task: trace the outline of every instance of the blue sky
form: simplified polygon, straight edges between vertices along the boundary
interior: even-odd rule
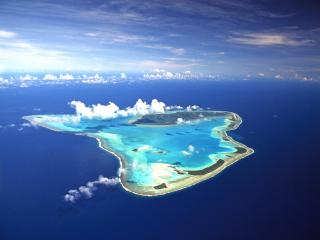
[[[26,1],[22,0],[0,0],[0,71],[48,71],[79,71],[106,72],[110,71],[129,72],[149,72],[156,68],[174,72],[190,71],[217,74],[228,76],[265,76],[275,78],[310,78],[317,79],[320,72],[320,24],[319,3],[306,1],[249,1],[223,0],[207,1],[185,0],[178,1],[170,0],[153,0],[149,1],[135,0],[120,0],[116,1],[96,0],[81,1],[77,0],[41,0]]]

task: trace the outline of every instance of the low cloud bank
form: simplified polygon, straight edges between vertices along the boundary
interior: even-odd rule
[[[27,74],[23,76],[21,76],[18,78],[22,81],[27,81],[38,80],[38,77],[35,77],[28,74]]]
[[[76,114],[80,117],[88,118],[90,119],[95,118],[106,119],[110,119],[118,117],[123,117],[139,115],[143,115],[155,113],[164,113],[166,109],[166,104],[157,100],[158,99],[153,99],[150,104],[139,99],[133,107],[129,107],[121,110],[117,105],[111,102],[105,105],[99,104],[90,106],[86,106],[83,102],[79,101],[73,101],[69,104],[76,110]]]
[[[66,74],[60,74],[60,76],[58,76],[51,74],[46,74],[43,78],[43,80],[47,81],[62,80],[67,81],[76,79],[74,77],[74,76],[68,73]]]
[[[5,86],[10,85],[10,81],[7,79],[3,79],[5,78],[0,77],[0,87],[3,86]]]
[[[108,186],[113,186],[117,185],[120,181],[118,177],[111,178],[107,178],[100,175],[98,179],[94,181],[88,182],[85,186],[81,186],[77,189],[72,189],[67,192],[68,193],[64,195],[64,200],[67,202],[74,203],[78,200],[82,198],[88,199],[93,197],[94,192],[98,189],[99,186],[110,187]]]

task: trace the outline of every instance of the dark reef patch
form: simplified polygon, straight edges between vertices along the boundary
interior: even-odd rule
[[[191,175],[203,175],[211,172],[215,170],[223,165],[225,161],[221,159],[219,159],[216,163],[208,167],[201,170],[188,170],[187,173]]]

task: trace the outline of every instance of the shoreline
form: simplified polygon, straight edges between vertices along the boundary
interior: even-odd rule
[[[126,169],[127,161],[121,154],[116,152],[108,146],[107,140],[96,136],[97,135],[89,133],[74,132],[74,134],[84,136],[95,138],[97,140],[99,148],[109,153],[118,159],[120,166],[117,173],[122,187],[125,191],[132,193],[136,195],[148,197],[159,196],[182,190],[188,188],[208,179],[212,178],[217,175],[225,169],[240,160],[254,153],[254,150],[241,143],[238,142],[228,135],[226,132],[237,129],[241,125],[242,121],[241,117],[237,113],[223,111],[227,115],[228,124],[224,127],[212,128],[211,131],[214,132],[224,141],[232,143],[236,145],[235,149],[242,149],[228,155],[234,155],[223,160],[223,164],[209,172],[208,173],[196,175],[188,174],[188,171],[192,172],[193,170],[182,169],[176,168],[186,174],[186,177],[170,182],[164,182],[164,188],[157,188],[157,186],[149,186],[143,187],[126,182]],[[32,116],[26,116],[22,118],[28,121],[37,126],[37,125],[57,132],[65,132],[40,122],[33,121]],[[212,167],[214,164],[198,170],[200,171],[204,169]],[[166,188],[168,183],[171,188]],[[214,111],[221,113],[222,111]]]
[[[245,150],[245,152],[235,156],[231,157],[224,162],[221,166],[206,174],[199,176],[192,177],[188,177],[185,179],[178,181],[180,184],[170,189],[170,191],[163,191],[159,190],[154,194],[152,194],[148,191],[135,191],[130,188],[130,184],[126,184],[123,174],[120,173],[119,177],[121,186],[127,191],[136,195],[148,197],[160,196],[182,190],[195,185],[201,182],[212,178],[217,175],[228,167],[240,160],[254,153],[254,150],[241,143],[238,142],[228,135],[227,132],[230,131],[235,130],[241,125],[242,121],[241,117],[237,114],[232,112],[225,112],[231,115],[235,118],[229,121],[233,124],[229,124],[225,131],[216,130],[217,135],[221,137],[223,140],[228,141],[232,143]],[[121,156],[106,146],[104,147],[101,139],[97,137],[94,137],[98,142],[99,147],[105,151],[111,154],[117,158],[120,164],[120,169],[124,169],[127,163],[125,159]],[[187,180],[188,184],[181,184]],[[235,121],[237,124],[233,125]],[[188,171],[187,169],[183,171]],[[191,182],[188,180],[193,180]]]

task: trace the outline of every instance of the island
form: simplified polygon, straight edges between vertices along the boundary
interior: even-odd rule
[[[159,113],[140,115],[132,115],[109,118],[90,118],[80,117],[74,114],[50,115],[34,115],[22,117],[34,125],[39,126],[63,133],[70,133],[87,136],[97,139],[100,147],[118,158],[120,162],[120,168],[118,172],[121,184],[125,190],[142,196],[157,196],[180,190],[189,187],[216,175],[235,162],[253,153],[252,149],[228,136],[226,132],[238,128],[242,121],[238,114],[231,112],[206,110],[198,109],[194,110],[186,109],[178,110],[174,109]]]

